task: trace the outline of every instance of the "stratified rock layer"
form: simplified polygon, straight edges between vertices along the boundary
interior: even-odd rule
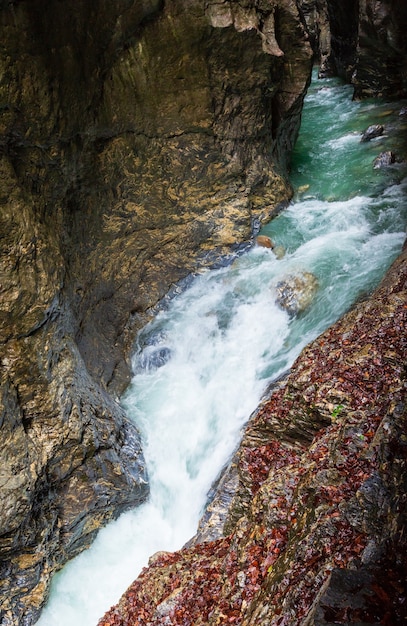
[[[147,497],[146,475],[137,430],[126,419],[114,398],[129,382],[129,355],[135,332],[147,317],[146,313],[180,277],[249,241],[255,228],[291,196],[283,169],[297,134],[303,97],[310,77],[311,52],[293,0],[209,3],[202,0],[120,0],[113,2],[22,0],[18,2],[0,2],[0,136],[1,344],[0,557],[1,621],[3,625],[32,622],[43,604],[51,573],[89,544],[100,525]]]
[[[224,526],[218,529],[218,538],[172,553],[158,553],[120,600],[100,621],[98,626],[233,624],[248,626],[303,626],[358,623],[403,624],[406,619],[407,523],[406,490],[407,460],[405,373],[407,342],[405,334],[407,311],[407,251],[403,253],[373,296],[356,307],[303,351],[289,374],[251,419],[227,481],[223,481],[230,500],[230,489],[235,492]],[[238,485],[233,485],[237,464]],[[215,511],[215,524],[223,517]],[[205,525],[211,527],[210,514]]]

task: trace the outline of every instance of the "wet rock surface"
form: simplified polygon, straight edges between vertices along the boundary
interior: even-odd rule
[[[380,137],[384,132],[384,126],[380,124],[376,124],[368,127],[362,134],[360,142],[366,142],[370,141],[375,138]]]
[[[125,593],[119,603],[100,620],[99,626],[146,624],[229,624],[255,625],[402,624],[406,619],[406,476],[407,462],[405,372],[407,346],[405,332],[407,308],[407,251],[403,253],[372,297],[360,304],[305,349],[295,363],[289,376],[281,381],[250,420],[238,452],[221,482],[214,501],[228,500],[226,520],[221,506],[207,511],[197,539],[214,538],[173,553],[158,554]],[[238,484],[232,487],[237,470]],[[221,527],[213,534],[218,520]]]
[[[378,97],[402,98],[407,96],[406,70],[407,58],[407,44],[405,34],[407,27],[407,5],[399,0],[364,0],[359,2],[355,0],[299,0],[298,5],[316,57],[320,64],[319,75],[323,77],[337,75],[355,85],[355,98]]]
[[[175,0],[116,1],[112,3],[69,2],[24,0],[0,3],[0,121],[1,363],[0,556],[1,622],[32,624],[47,595],[50,577],[63,563],[88,545],[102,524],[147,496],[146,474],[138,434],[115,400],[129,382],[129,355],[136,330],[146,321],[150,310],[176,281],[201,265],[207,265],[251,238],[253,226],[273,215],[292,195],[284,173],[299,127],[302,102],[310,74],[311,52],[305,24],[291,0],[261,0],[230,2]],[[398,36],[406,24],[404,7],[393,2],[383,23],[388,43],[375,47],[376,35],[362,44],[376,55],[395,41],[396,61],[386,69],[385,94],[395,87],[401,94],[399,70],[406,44]],[[338,68],[338,48],[347,32],[342,19],[328,32],[327,17],[346,14],[347,3],[318,3],[319,22],[313,28],[322,54]],[[374,70],[358,76],[361,96],[380,93],[377,81],[384,81],[383,64],[365,56],[365,64]],[[366,3],[366,17],[380,27],[375,11],[382,3]],[[159,608],[160,619],[176,606],[173,596]],[[247,574],[239,571],[236,579],[243,590]],[[152,364],[157,367],[169,355],[163,352]],[[225,539],[213,549],[225,554]],[[259,460],[259,477],[268,472]],[[256,569],[248,575],[256,584]],[[271,456],[264,448],[264,464]]]
[[[148,311],[180,279],[200,266],[210,264],[252,237],[252,225],[270,217],[292,195],[283,169],[298,132],[302,102],[310,76],[311,52],[295,4],[289,0],[222,3],[193,0],[99,2],[26,0],[0,3],[0,108],[1,372],[0,555],[1,623],[32,623],[46,597],[51,573],[89,544],[100,526],[123,510],[144,500],[149,490],[137,430],[126,419],[116,399],[130,380],[129,356],[135,333],[148,318]],[[170,356],[164,352],[152,356],[154,368]]]
[[[311,45],[316,59],[319,64],[319,77],[323,78],[336,75],[337,71],[335,62],[332,51],[331,21],[328,4],[327,0],[299,0],[298,5],[300,12],[309,36]],[[350,25],[350,20],[348,20],[348,28]]]
[[[355,93],[356,97],[382,96],[387,97],[406,97],[407,91],[406,74],[405,70],[407,61],[407,43],[405,35],[407,26],[407,6],[395,0],[376,2],[372,0],[366,0],[360,4],[357,55],[357,60],[352,81],[355,86]]]
[[[374,159],[373,166],[374,169],[379,169],[387,167],[395,163],[396,161],[396,156],[394,152],[392,151],[386,151],[381,153]]]
[[[275,245],[273,241],[272,241],[270,237],[264,235],[260,235],[256,237],[256,245],[270,249],[274,249]]]
[[[276,299],[277,304],[284,310],[288,312],[291,317],[304,311],[311,305],[318,290],[318,282],[316,277],[312,273],[303,271],[294,274],[290,274],[278,281],[275,287]]]

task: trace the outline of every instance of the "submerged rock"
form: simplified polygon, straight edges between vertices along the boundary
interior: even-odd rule
[[[298,187],[297,192],[298,194],[302,194],[306,192],[310,188],[310,184],[305,184]]]
[[[376,124],[368,127],[363,133],[360,141],[363,142],[367,142],[382,135],[384,131],[384,126],[380,124]]]
[[[155,370],[163,366],[170,360],[172,355],[172,351],[168,347],[162,346],[164,347],[152,348],[145,348],[138,359],[138,364],[140,369]]]
[[[318,289],[318,280],[311,272],[300,272],[299,273],[288,275],[278,282],[275,287],[276,295],[276,302],[291,315],[295,315],[307,309],[311,304]]]
[[[284,247],[282,245],[278,245],[273,248],[273,252],[277,259],[282,259],[285,255],[286,251]]]

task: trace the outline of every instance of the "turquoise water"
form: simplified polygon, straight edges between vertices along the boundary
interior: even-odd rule
[[[92,547],[70,563],[55,578],[50,601],[39,622],[40,626],[95,626],[100,616],[116,601],[156,550],[177,550],[194,535],[211,485],[237,446],[244,425],[272,379],[288,369],[302,348],[351,306],[355,300],[373,288],[402,247],[405,236],[407,179],[403,165],[397,164],[385,172],[371,168],[376,154],[394,144],[400,150],[399,133],[391,126],[402,123],[395,105],[379,105],[352,102],[349,89],[332,79],[313,83],[306,99],[301,132],[292,162],[292,181],[296,191],[292,205],[262,230],[287,251],[280,260],[269,249],[256,247],[221,270],[205,271],[194,279],[190,287],[172,300],[138,336],[133,359],[134,378],[122,402],[128,414],[140,427],[151,484],[151,496],[147,504],[125,514],[101,531]],[[285,275],[302,271],[313,272],[320,287],[309,309],[292,318],[276,304],[276,285]],[[379,115],[388,126],[387,137],[360,145],[360,134],[369,124],[376,123]]]
[[[314,78],[307,95],[302,119],[301,130],[292,158],[291,181],[296,191],[304,185],[309,185],[309,189],[296,195],[298,199],[310,197],[326,201],[345,200],[358,195],[378,195],[392,180],[397,184],[406,174],[406,164],[393,165],[387,172],[373,169],[372,165],[375,158],[380,152],[392,149],[401,160],[406,158],[407,117],[399,116],[403,103],[371,101],[356,102],[352,101],[352,86],[344,85],[337,77],[320,81]],[[369,142],[360,143],[361,134],[370,124],[382,124],[385,128],[383,135]]]

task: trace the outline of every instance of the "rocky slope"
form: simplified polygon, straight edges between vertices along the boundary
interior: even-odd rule
[[[273,214],[291,193],[284,176],[286,161],[298,131],[302,101],[309,79],[312,54],[293,0],[259,0],[235,2],[192,0],[120,0],[113,2],[22,0],[15,2],[1,0],[0,5],[0,137],[1,345],[0,554],[1,624],[31,624],[44,601],[52,572],[90,543],[101,524],[147,497],[148,486],[137,430],[126,419],[115,399],[129,381],[129,354],[134,335],[150,309],[174,283],[201,264],[207,264],[249,240],[258,223]]]
[[[407,248],[372,297],[360,304],[305,349],[286,378],[251,418],[236,456],[220,483],[219,489],[194,544],[176,553],[157,553],[120,600],[99,622],[99,626],[232,624],[248,626],[320,626],[332,624],[404,624],[407,617],[406,595],[407,547],[407,436],[406,384]],[[220,504],[233,498],[225,513]]]

